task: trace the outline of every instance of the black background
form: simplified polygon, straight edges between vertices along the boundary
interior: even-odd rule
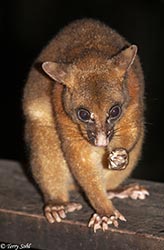
[[[164,181],[163,153],[163,82],[164,68],[163,70],[164,42],[164,0],[148,1],[144,0],[139,1],[95,0],[71,0],[67,1],[57,0],[15,0],[11,1],[2,1],[0,12],[1,47],[0,62],[1,63],[0,100],[0,159],[12,159],[22,161],[26,160],[26,152],[23,139],[23,126],[24,122],[21,105],[21,100],[24,86],[30,66],[35,58],[43,47],[56,33],[60,29],[71,21],[78,18],[89,17],[99,19],[105,22],[115,29],[121,34],[130,42],[138,45],[139,49],[139,53],[144,71],[146,84],[146,89],[145,93],[146,99],[146,135],[142,158],[133,174],[134,177],[158,181]]]

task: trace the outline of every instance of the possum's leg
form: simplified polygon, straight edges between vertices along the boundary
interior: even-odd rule
[[[105,189],[104,180],[102,173],[102,166],[99,162],[99,154],[94,151],[96,150],[85,141],[78,140],[78,135],[75,130],[73,132],[76,139],[74,142],[70,142],[68,136],[66,136],[67,140],[63,146],[65,153],[66,159],[68,160],[71,169],[76,179],[83,189],[92,206],[96,211],[90,219],[88,226],[94,229],[94,233],[98,229],[102,229],[103,231],[107,230],[109,225],[112,224],[118,228],[119,220],[126,221],[123,215],[115,208],[110,200],[109,200]]]
[[[66,217],[66,213],[71,212],[75,210],[79,210],[82,206],[77,203],[70,203],[69,201],[68,184],[70,184],[71,178],[67,165],[63,157],[60,147],[59,140],[55,132],[55,128],[50,126],[43,126],[38,122],[35,121],[26,123],[26,133],[27,135],[31,153],[31,162],[33,175],[40,187],[44,197],[45,205],[44,209],[45,215],[48,221],[52,223],[56,221],[59,222]]]

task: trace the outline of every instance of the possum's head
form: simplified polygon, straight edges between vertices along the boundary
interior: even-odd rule
[[[124,81],[126,73],[131,66],[135,58],[137,50],[137,46],[133,45],[128,48],[121,51],[120,53],[109,59],[99,55],[96,53],[90,53],[88,52],[72,64],[64,64],[52,62],[45,62],[42,66],[44,70],[51,78],[60,83],[66,85],[63,94],[63,104],[66,114],[71,118],[73,122],[77,124],[83,137],[95,146],[107,146],[111,139],[113,138],[115,130],[115,125],[118,123],[122,116],[129,99],[128,90]]]

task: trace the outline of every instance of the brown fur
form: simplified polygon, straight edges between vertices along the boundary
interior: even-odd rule
[[[48,45],[42,52],[31,69],[25,88],[24,93],[23,106],[26,119],[26,138],[31,150],[31,162],[33,174],[43,193],[46,203],[51,201],[55,204],[63,204],[69,201],[69,192],[72,186],[75,186],[74,177],[85,192],[90,202],[98,214],[110,216],[113,212],[113,206],[111,201],[107,197],[106,190],[116,188],[131,172],[136,165],[140,155],[144,133],[143,109],[143,95],[144,85],[142,71],[137,56],[133,64],[132,60],[133,56],[126,55],[130,50],[123,54],[120,53],[130,45],[127,41],[113,30],[98,21],[87,19],[74,22],[61,31]],[[78,120],[75,112],[75,108],[81,106],[87,107],[94,112],[97,122],[96,129],[100,130],[105,122],[105,114],[115,102],[123,102],[123,113],[114,126],[116,132],[110,141],[108,147],[96,147],[87,140],[86,125]],[[129,154],[129,163],[125,170],[119,171],[110,170],[107,168],[108,162],[108,155],[114,148],[125,148]],[[47,76],[40,67],[43,62],[54,62],[54,64],[45,64],[43,68],[50,77]]]

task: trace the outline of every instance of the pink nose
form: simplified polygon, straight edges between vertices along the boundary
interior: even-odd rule
[[[103,132],[99,132],[96,137],[95,142],[95,146],[104,147],[108,145],[109,141],[105,133]]]

